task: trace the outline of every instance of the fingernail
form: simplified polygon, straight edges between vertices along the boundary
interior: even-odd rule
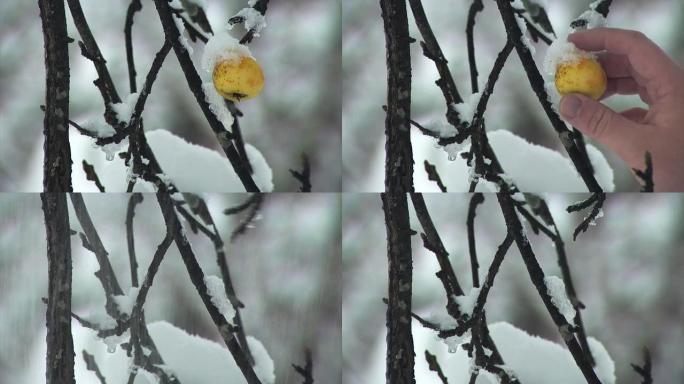
[[[580,98],[574,95],[569,95],[562,98],[560,105],[560,111],[563,116],[567,119],[571,119],[577,116],[581,107],[582,102]]]

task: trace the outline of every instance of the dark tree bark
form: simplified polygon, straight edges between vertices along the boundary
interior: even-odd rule
[[[388,332],[387,336],[386,375],[387,384],[415,384],[414,369],[415,355],[411,327],[412,278],[411,231],[410,227],[407,197],[405,193],[383,193],[381,196],[383,204],[387,234],[389,274],[389,284],[387,317],[386,321]]]
[[[408,24],[406,4],[404,0],[380,0],[385,33],[386,43],[388,78],[387,115],[385,122],[386,145],[385,178],[385,190],[400,193],[413,192],[413,161],[410,134],[411,75],[410,48],[410,39],[408,31]]]
[[[62,384],[75,383],[74,372],[74,350],[71,329],[71,281],[72,267],[70,243],[70,229],[66,195],[62,193],[42,193],[41,197],[47,237],[48,276],[49,280],[46,319],[47,332],[46,377],[46,384]]]
[[[71,181],[71,156],[68,133],[69,109],[69,71],[68,40],[64,4],[63,0],[38,0],[44,37],[45,55],[46,81],[45,110],[43,131],[44,137],[44,163],[43,190],[47,192],[67,192],[72,190]]]

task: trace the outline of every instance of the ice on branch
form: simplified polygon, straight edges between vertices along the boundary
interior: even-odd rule
[[[102,117],[89,120],[81,125],[82,128],[99,138],[105,138],[113,136],[117,132],[107,123],[106,123]]]
[[[553,304],[565,318],[569,324],[574,324],[574,319],[576,315],[576,312],[571,302],[567,296],[564,281],[556,276],[548,276],[544,278],[545,286]]]
[[[137,93],[132,93],[125,97],[125,99],[120,103],[112,103],[111,106],[112,110],[117,114],[117,119],[122,122],[127,123],[130,121],[132,115],[135,108],[135,105],[137,102],[139,94]]]
[[[451,107],[458,112],[461,120],[462,121],[470,123],[472,122],[478,104],[481,97],[481,93],[477,92],[479,93],[474,93],[465,97],[465,100],[461,103],[456,104],[452,104]]]
[[[250,7],[246,7],[241,10],[236,14],[232,17],[240,17],[244,19],[244,25],[245,29],[249,30],[254,29],[254,36],[260,36],[260,33],[267,25],[265,21],[265,16],[255,9]],[[227,29],[232,29],[233,25],[229,25]]]
[[[128,316],[132,315],[133,306],[134,308],[136,302],[139,290],[139,287],[131,287],[127,295],[116,295],[112,297],[117,306],[120,312]]]
[[[232,324],[232,321],[235,316],[235,310],[226,295],[224,283],[222,279],[216,276],[205,276],[204,281],[208,289],[208,293],[211,297],[211,301],[214,305],[224,317],[228,323]]]

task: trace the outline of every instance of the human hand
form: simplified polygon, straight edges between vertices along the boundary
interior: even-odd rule
[[[656,191],[684,191],[684,71],[655,44],[640,32],[609,28],[598,28],[574,33],[567,40],[586,51],[605,51],[597,55],[607,75],[608,83],[603,98],[616,94],[627,95],[638,94],[650,109],[634,108],[621,112],[615,112],[601,103],[579,94],[565,95],[560,102],[560,111],[563,118],[582,132],[613,151],[632,168],[643,170],[645,166],[645,152],[650,151],[653,162],[653,177]]]

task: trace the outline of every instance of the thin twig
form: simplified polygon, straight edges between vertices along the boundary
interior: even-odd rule
[[[635,174],[643,183],[640,192],[654,192],[653,170],[652,157],[650,152],[646,150],[645,157],[645,167],[644,171],[633,169]]]
[[[473,0],[468,13],[468,17],[466,27],[466,31],[468,54],[471,82],[471,90],[473,94],[479,92],[478,85],[478,74],[475,55],[474,38],[474,32],[475,20],[477,13],[483,10],[484,8],[482,0]]]
[[[301,183],[300,192],[311,192],[311,186],[310,175],[311,177],[310,163],[307,155],[303,153],[301,157],[302,159],[302,172],[296,170],[290,169],[289,171],[293,177]]]
[[[644,362],[642,367],[635,364],[630,364],[634,371],[642,377],[642,384],[653,384],[652,371],[652,365],[650,352],[647,348],[643,348],[643,358]]]
[[[137,271],[138,265],[135,250],[133,219],[135,215],[135,209],[138,204],[142,203],[143,199],[143,194],[139,193],[135,193],[130,195],[127,207],[127,212],[125,221],[127,237],[127,244],[129,256],[129,261],[131,272],[131,281],[132,287],[138,287],[138,276]]]
[[[133,51],[132,38],[132,29],[135,13],[142,10],[142,4],[140,0],[132,0],[127,10],[124,29],[126,52],[127,62],[128,66],[129,82],[130,93],[137,93],[136,74]]]
[[[119,319],[121,316],[117,305],[112,297],[118,295],[123,295],[123,292],[114,273],[112,266],[109,260],[108,253],[103,244],[89,214],[81,193],[72,193],[70,196],[75,213],[86,236],[81,239],[86,241],[83,245],[95,254],[100,268],[95,274],[102,284],[105,294],[106,302],[105,307],[108,314],[115,319]]]
[[[100,192],[105,192],[105,188],[104,187],[101,183],[99,177],[96,172],[94,166],[90,164],[84,159],[83,161],[82,159],[82,164],[83,170],[86,175],[87,180],[92,181],[93,181]]]
[[[298,366],[300,365],[292,364],[295,371],[300,374],[303,378],[302,384],[314,384],[313,374],[313,370],[312,355],[310,350],[306,348],[305,353],[305,367]]]
[[[474,221],[475,219],[477,206],[483,203],[485,199],[483,193],[476,193],[472,195],[469,205],[466,224],[467,224],[468,240],[471,268],[472,281],[473,287],[480,287],[478,269],[479,265],[477,257],[477,253],[475,241]]]
[[[436,182],[437,185],[442,192],[447,192],[447,188],[446,187],[443,183],[439,174],[435,166],[427,161],[429,160],[424,160],[424,167],[426,172],[428,176],[428,180]]]
[[[448,384],[447,378],[444,374],[435,355],[432,355],[426,348],[425,353],[425,358],[427,363],[430,370],[436,372],[440,380],[444,384]]]
[[[580,224],[578,225],[573,234],[573,240],[575,240],[579,234],[585,232],[590,225],[594,224],[596,219],[598,218],[602,211],[601,210],[606,197],[606,194],[602,192],[592,194],[587,200],[569,206],[566,210],[571,213],[585,209],[593,204],[592,210],[588,216],[584,218]]]
[[[96,376],[101,384],[106,384],[105,378],[102,374],[93,355],[89,354],[86,350],[82,350],[82,357],[86,365],[86,369],[93,372]]]
[[[421,236],[425,247],[434,253],[440,266],[440,270],[437,274],[444,288],[447,299],[447,312],[455,319],[459,319],[462,314],[455,301],[453,296],[460,296],[464,293],[458,281],[450,261],[448,252],[446,250],[431,218],[423,197],[422,193],[411,193],[411,199],[417,216],[424,232]]]

